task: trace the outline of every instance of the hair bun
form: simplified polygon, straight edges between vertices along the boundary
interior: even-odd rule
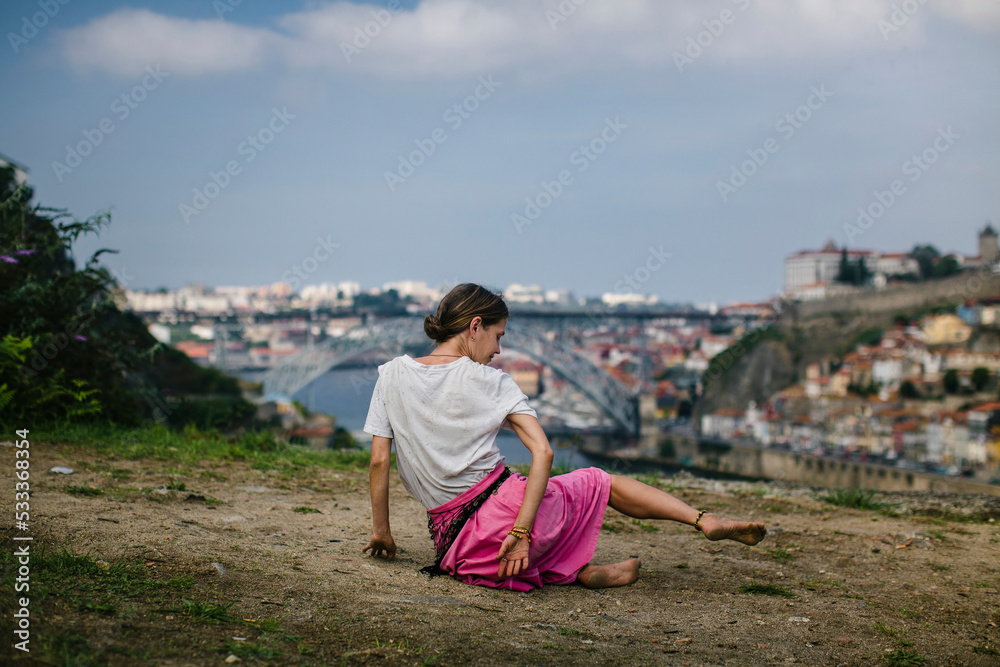
[[[424,321],[424,331],[427,336],[434,341],[441,342],[447,338],[440,322],[439,318],[434,315],[428,315]]]

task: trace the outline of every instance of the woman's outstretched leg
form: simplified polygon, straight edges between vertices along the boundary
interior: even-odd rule
[[[611,475],[611,488],[609,505],[620,512],[634,518],[671,520],[693,526],[698,517],[699,511],[675,497],[665,492],[628,477],[617,475]],[[698,523],[702,533],[710,540],[730,539],[748,545],[754,545],[764,539],[766,532],[763,522],[739,522],[721,518],[706,512]]]

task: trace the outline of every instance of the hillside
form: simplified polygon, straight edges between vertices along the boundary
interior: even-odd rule
[[[523,593],[467,586],[444,576],[430,579],[417,571],[434,557],[423,510],[391,473],[390,518],[400,552],[394,561],[375,561],[360,552],[371,534],[367,474],[361,457],[346,470],[291,457],[242,461],[197,460],[166,448],[127,458],[54,443],[32,446],[31,654],[16,652],[7,640],[0,655],[14,664],[205,665],[303,665],[692,664],[991,665],[1000,658],[1000,571],[995,558],[1000,510],[989,498],[922,497],[918,514],[901,504],[895,512],[847,509],[815,499],[806,487],[709,481],[683,475],[656,482],[690,503],[725,515],[765,521],[770,532],[756,548],[708,541],[688,528],[665,522],[632,520],[608,509],[595,558],[602,563],[639,555],[643,563],[639,582],[620,589],[590,590],[573,584]],[[2,503],[13,506],[14,447],[0,446]],[[2,560],[8,585],[12,585],[13,561],[9,550]],[[72,476],[45,474],[55,464],[74,468]],[[906,495],[885,495],[878,502],[913,503]]]
[[[825,359],[844,355],[873,332],[890,328],[898,316],[916,319],[935,308],[956,307],[971,299],[982,299],[1000,296],[1000,276],[989,273],[984,280],[977,271],[947,279],[890,287],[885,290],[859,293],[850,297],[840,297],[819,301],[788,304],[778,324],[765,335],[750,335],[750,342],[745,340],[714,358],[707,374],[709,379],[704,394],[695,407],[696,418],[721,408],[745,409],[751,399],[762,405],[772,395],[804,378],[806,367]],[[970,344],[970,349],[991,349],[997,342],[997,334],[980,331]]]

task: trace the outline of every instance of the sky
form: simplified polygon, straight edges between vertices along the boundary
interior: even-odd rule
[[[569,289],[579,296],[638,291],[671,302],[758,301],[782,291],[784,256],[832,241],[839,247],[898,252],[928,242],[941,250],[977,254],[977,233],[989,220],[1000,225],[1000,6],[996,0],[551,0],[332,2],[10,0],[0,7],[0,153],[26,167],[38,202],[84,217],[111,208],[112,224],[74,248],[79,265],[99,248],[117,249],[102,261],[128,290],[188,285],[267,285],[296,276],[299,284],[354,280],[369,288],[409,278],[435,285],[472,281],[502,288],[513,282]]]

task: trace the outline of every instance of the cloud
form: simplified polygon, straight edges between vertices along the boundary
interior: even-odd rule
[[[122,9],[64,33],[62,47],[64,56],[75,68],[103,70],[121,76],[131,76],[152,64],[158,64],[178,75],[225,73],[255,67],[277,53],[278,38],[273,32],[215,21],[192,20],[166,16],[146,10]]]
[[[912,47],[924,41],[926,24],[938,13],[955,22],[991,32],[1000,29],[1000,4],[994,0],[957,0],[947,3],[922,4],[922,0],[677,0],[502,0],[425,0],[412,10],[391,11],[380,6],[335,2],[285,14],[270,27],[251,27],[228,21],[183,19],[144,10],[122,9],[62,33],[62,54],[75,67],[129,76],[154,63],[180,75],[210,75],[245,70],[276,62],[294,69],[313,68],[362,72],[383,78],[433,78],[515,70],[534,75],[624,68],[673,66],[676,53],[683,53],[693,39],[703,42],[698,58],[725,66],[803,58],[813,59],[875,49]],[[901,4],[915,8],[888,40],[878,26]]]

